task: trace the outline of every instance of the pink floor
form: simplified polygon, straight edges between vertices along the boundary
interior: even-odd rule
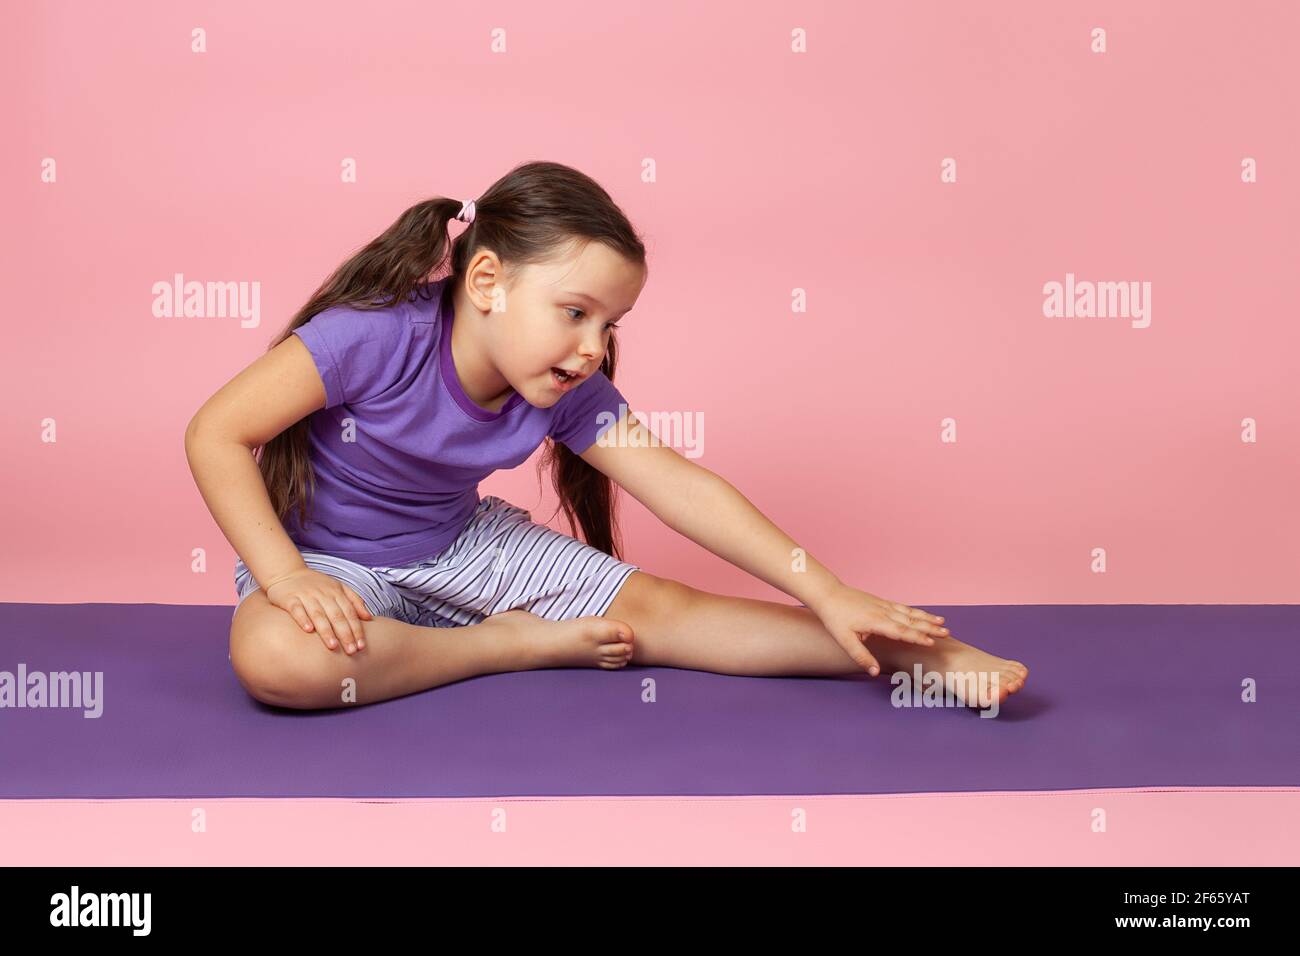
[[[372,800],[325,799],[236,799],[0,800],[0,844],[6,865],[335,865],[344,846],[349,865],[727,865],[1294,865],[1300,858],[1300,788],[1078,790],[1074,791],[738,797],[632,797]],[[1105,812],[1105,832],[1093,832],[1097,809]]]

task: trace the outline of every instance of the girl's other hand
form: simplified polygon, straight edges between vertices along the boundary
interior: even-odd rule
[[[942,617],[847,586],[841,586],[821,600],[812,608],[829,632],[853,660],[875,677],[880,673],[879,664],[866,648],[864,641],[873,634],[909,643],[932,646],[936,638],[942,639],[951,636]]]
[[[270,603],[287,611],[304,631],[317,633],[328,649],[336,650],[341,642],[347,655],[365,647],[362,620],[374,620],[362,598],[336,578],[306,567],[279,579],[264,590]]]

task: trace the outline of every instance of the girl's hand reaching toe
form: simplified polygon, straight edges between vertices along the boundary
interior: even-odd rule
[[[935,639],[947,638],[950,633],[943,623],[942,617],[847,586],[842,585],[811,607],[828,631],[852,659],[874,677],[880,673],[879,664],[866,648],[864,641],[873,634],[909,643],[932,646]]]
[[[275,581],[264,590],[270,604],[286,610],[304,631],[317,633],[328,649],[335,650],[342,643],[348,655],[365,647],[362,620],[373,620],[373,616],[357,593],[332,576],[309,568],[303,568]]]

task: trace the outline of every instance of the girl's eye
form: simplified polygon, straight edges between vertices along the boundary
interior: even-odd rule
[[[574,307],[565,307],[565,311],[576,321],[580,321],[580,317],[586,314],[582,310]],[[616,323],[608,323],[605,329],[611,330],[622,327]],[[578,313],[575,315],[572,313]]]

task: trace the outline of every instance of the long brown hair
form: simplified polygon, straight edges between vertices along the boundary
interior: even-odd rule
[[[432,274],[450,260],[449,280],[453,285],[464,276],[474,251],[483,247],[497,254],[507,275],[527,264],[545,262],[565,245],[586,240],[604,243],[633,263],[646,268],[645,246],[626,217],[601,186],[585,174],[559,163],[539,161],[518,165],[475,200],[475,219],[455,241],[449,239],[449,223],[461,209],[461,200],[439,197],[424,200],[406,209],[390,227],[337,268],[267,347],[274,348],[319,312],[339,304],[361,309],[379,309],[422,293]],[[564,446],[547,437],[539,468],[551,465],[551,481],[572,532],[576,534],[575,515],[588,544],[621,560],[621,548],[616,540],[615,490],[610,479]],[[315,479],[309,458],[308,416],[260,446],[259,467],[278,518],[282,521],[295,507],[302,527],[308,523]],[[616,371],[617,345],[612,333],[600,369],[612,382]]]

